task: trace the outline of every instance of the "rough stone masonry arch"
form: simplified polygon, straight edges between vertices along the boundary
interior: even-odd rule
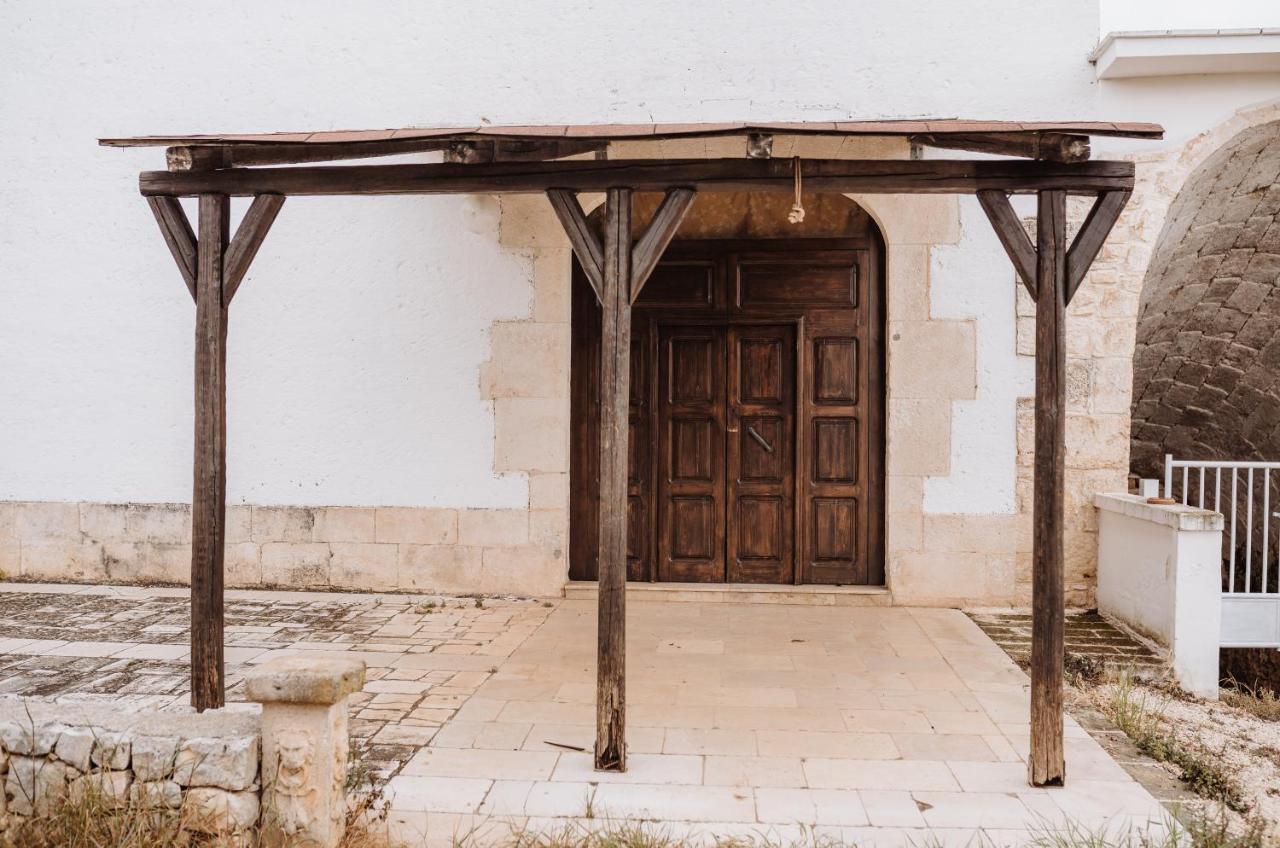
[[[1209,157],[1189,177],[1173,203],[1145,277],[1139,310],[1134,365],[1131,469],[1143,476],[1158,476],[1164,453],[1191,458],[1259,459],[1280,457],[1280,256],[1280,120],[1245,129]]]

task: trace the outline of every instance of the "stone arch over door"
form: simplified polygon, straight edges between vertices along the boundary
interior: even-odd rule
[[[794,519],[787,531],[796,551],[789,580],[733,578],[733,567],[726,567],[726,582],[884,582],[884,462],[883,241],[875,222],[856,202],[840,194],[813,194],[804,196],[805,218],[799,225],[788,222],[791,196],[767,193],[708,193],[698,196],[665,257],[672,267],[697,255],[718,264],[729,254],[769,253],[778,260],[805,262],[829,251],[820,261],[855,256],[857,304],[846,311],[866,313],[873,336],[858,336],[858,369],[865,368],[864,407],[857,409],[807,409],[804,390],[794,389],[795,422],[794,455],[795,503],[784,508]],[[629,551],[629,579],[701,580],[705,577],[660,577],[656,563],[663,533],[655,504],[663,484],[653,471],[647,491],[635,472],[642,465],[657,467],[655,457],[667,429],[657,422],[659,373],[665,366],[657,351],[662,327],[708,321],[722,326],[718,332],[732,362],[736,327],[753,326],[753,332],[766,332],[765,325],[791,325],[779,338],[783,347],[795,350],[784,357],[798,384],[805,380],[806,346],[820,335],[841,336],[845,331],[829,323],[839,307],[781,305],[776,313],[747,309],[737,288],[735,264],[717,265],[708,302],[685,309],[668,297],[645,303],[659,288],[684,286],[684,280],[663,281],[656,273],[636,307],[633,322],[632,512],[629,527],[630,540],[653,538]],[[799,431],[817,421],[811,416],[836,414],[858,418],[860,448],[867,455],[858,461],[856,534],[865,534],[867,547],[857,567],[868,576],[845,580],[822,574],[812,558],[800,561],[812,534],[805,531],[805,510],[817,503],[819,489],[800,477],[810,457]],[[596,366],[591,337],[599,320],[596,302],[575,261],[573,267],[570,486],[570,579],[594,579],[597,502],[592,479],[597,449],[592,424],[595,396],[591,382]],[[637,194],[634,201],[634,230],[643,232],[662,195]],[[732,550],[738,537],[731,507],[715,542]],[[646,410],[634,391],[642,382],[653,395]],[[724,460],[730,493],[737,477],[726,470],[736,451],[729,450]],[[719,425],[726,439],[737,431],[727,419]],[[648,498],[646,517],[635,510],[642,498]],[[832,493],[824,507],[852,493]],[[835,418],[828,418],[825,433],[835,432]],[[599,209],[590,217],[598,224]],[[644,336],[644,350],[635,340]]]
[[[1240,131],[1193,170],[1175,198],[1153,253],[1142,288],[1135,347],[1131,470],[1145,477],[1159,476],[1165,452],[1185,458],[1274,459],[1280,456],[1280,267],[1280,119]]]

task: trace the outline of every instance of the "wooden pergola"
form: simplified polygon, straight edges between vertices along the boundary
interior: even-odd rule
[[[808,191],[866,194],[943,193],[976,194],[1036,307],[1033,627],[1028,778],[1031,785],[1060,785],[1064,781],[1062,668],[1064,651],[1063,498],[1065,438],[1065,310],[1130,196],[1135,181],[1132,162],[1090,160],[1089,136],[1161,138],[1162,128],[1153,124],[1090,122],[1046,123],[933,120],[808,123],[478,127],[245,135],[155,136],[103,139],[107,146],[166,146],[167,170],[142,172],[139,183],[196,306],[194,487],[192,509],[192,702],[198,711],[224,705],[223,601],[226,465],[226,345],[230,303],[287,196],[329,195],[545,193],[602,307],[597,712],[596,768],[625,770],[625,674],[626,494],[630,327],[632,305],[699,192],[750,191],[793,192],[797,174]],[[1002,158],[880,160],[772,158],[773,136],[907,137],[916,145],[994,154]],[[741,158],[608,160],[611,142],[739,137]],[[632,199],[634,192],[663,192],[666,196],[643,235],[632,240]],[[433,151],[445,154],[443,164],[313,165],[309,164]],[[1038,225],[1035,241],[1028,237],[1008,198],[1015,193],[1037,195]],[[1066,197],[1071,194],[1094,197],[1091,210],[1071,244],[1067,242]],[[603,234],[590,225],[577,195],[584,192],[606,193]],[[252,204],[233,236],[229,217],[230,197],[252,197]],[[198,197],[198,222],[193,230],[179,202],[180,197]]]

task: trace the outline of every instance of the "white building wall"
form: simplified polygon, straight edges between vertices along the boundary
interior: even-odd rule
[[[1162,121],[1173,129],[1165,144],[1095,143],[1097,153],[1176,150],[1190,137],[1277,89],[1275,76],[1096,81],[1086,58],[1100,35],[1097,3],[857,3],[822,0],[779,5],[600,0],[558,5],[504,2],[461,10],[416,3],[222,3],[214,7],[135,0],[113,4],[14,0],[0,13],[0,397],[0,572],[182,580],[187,531],[161,511],[101,511],[94,504],[180,504],[190,499],[192,305],[135,184],[137,171],[161,166],[160,152],[98,149],[96,137],[142,133],[509,123],[777,120],[930,116],[1024,119],[1101,118]],[[552,591],[563,577],[567,417],[567,266],[565,243],[541,199],[427,198],[290,199],[232,306],[229,364],[229,574],[242,582],[314,580],[340,585],[466,588],[482,570],[486,588]],[[889,433],[918,432],[888,488],[887,533],[903,597],[932,602],[1015,602],[1028,570],[1026,422],[1032,372],[1010,266],[975,202],[940,203],[873,197],[865,205],[889,223],[890,321],[904,321],[891,347]],[[912,352],[944,338],[963,345],[964,386],[937,387],[937,375],[910,373]],[[1125,433],[1109,433],[1105,458],[1084,468],[1075,501],[1087,503],[1090,485],[1122,478]],[[1128,402],[1112,368],[1087,370],[1086,388],[1115,416]],[[1085,544],[1069,564],[1075,600],[1089,602],[1092,555]],[[1075,356],[1118,355],[1110,335],[1079,344]],[[522,556],[538,561],[533,583],[513,579]],[[69,502],[70,508],[5,507],[3,502]],[[350,511],[275,510],[302,505],[359,507]],[[1068,524],[1089,532],[1093,515],[1079,513]],[[423,567],[449,577],[421,582]]]

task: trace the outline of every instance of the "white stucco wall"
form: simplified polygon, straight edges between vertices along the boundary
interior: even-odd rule
[[[112,4],[32,1],[0,3],[0,221],[0,500],[185,501],[190,495],[192,306],[134,183],[139,170],[160,165],[161,152],[97,149],[98,136],[152,132],[245,131],[506,122],[792,119],[929,114],[1018,118],[1092,115],[1091,71],[1081,60],[1097,37],[1092,4],[857,4],[829,0],[753,7],[676,2],[500,3],[460,10],[418,3],[175,4],[137,0]],[[524,316],[532,299],[528,261],[499,244],[493,205],[483,199],[293,199],[286,206],[231,310],[229,366],[229,499],[234,503],[516,506],[527,498],[523,476],[493,473],[493,415],[477,384],[492,322]],[[1002,44],[1002,62],[992,62],[988,46]]]

